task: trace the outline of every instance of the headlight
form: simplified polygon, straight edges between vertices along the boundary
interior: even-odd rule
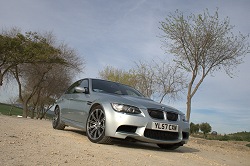
[[[139,109],[139,108],[132,106],[122,104],[112,103],[111,104],[112,107],[115,111],[120,112],[132,114],[140,114],[141,112]]]

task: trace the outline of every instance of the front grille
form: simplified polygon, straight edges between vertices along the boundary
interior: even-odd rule
[[[179,135],[179,133],[177,132],[160,131],[156,130],[146,129],[144,132],[144,136],[148,138],[160,140],[174,140],[178,139]]]
[[[166,119],[172,121],[177,121],[178,119],[178,114],[174,112],[167,112],[162,110],[148,109],[148,112],[151,118],[155,119],[159,119],[161,120],[165,119],[164,116],[165,113],[166,115]]]
[[[155,110],[149,109],[148,112],[151,117],[155,119],[164,119],[164,115],[163,111],[159,110]]]
[[[171,121],[177,121],[178,117],[178,114],[173,112],[167,112],[167,119]]]

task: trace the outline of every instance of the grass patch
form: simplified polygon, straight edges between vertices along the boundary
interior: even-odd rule
[[[246,144],[247,147],[250,147],[250,144]]]
[[[8,116],[16,115],[14,116],[21,115],[22,115],[22,111],[23,113],[22,109],[14,106],[12,106],[8,104],[0,103],[0,113],[4,115],[10,115]]]
[[[22,108],[10,105],[11,104],[0,103],[0,114],[4,115],[13,116],[21,115],[21,117],[23,113],[23,109]],[[54,116],[54,112],[50,111],[48,111],[43,118],[48,119],[52,119]],[[28,116],[30,116],[29,114]],[[35,116],[34,118],[36,118]]]
[[[206,139],[211,140],[227,141],[246,141],[250,142],[250,132],[243,131],[245,132],[239,132],[230,134],[220,135],[216,135],[208,134]],[[204,138],[202,133],[195,133],[197,134],[192,134],[193,137],[202,138]]]

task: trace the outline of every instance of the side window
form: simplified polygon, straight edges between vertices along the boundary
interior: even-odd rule
[[[82,81],[80,85],[80,87],[87,88],[89,87],[89,83],[87,79],[86,79],[82,80]]]
[[[80,85],[82,81],[83,80],[80,80],[71,85],[65,93],[67,94],[71,94],[74,93],[74,88],[78,86],[80,86]]]

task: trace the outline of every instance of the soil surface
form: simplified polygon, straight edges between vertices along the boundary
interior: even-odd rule
[[[191,137],[189,143],[175,150],[163,150],[159,148],[154,144],[140,143],[116,140],[111,145],[95,144],[90,142],[84,132],[74,128],[66,127],[65,130],[54,130],[51,125],[51,121],[47,120],[37,120],[12,117],[0,115],[0,166],[45,165],[55,165],[66,166],[77,165],[95,165],[108,166],[127,165],[131,166],[136,165],[149,166],[147,165],[171,166],[186,165],[184,166],[205,165],[220,165],[233,165],[231,166],[240,165],[250,166],[250,148],[244,145],[250,142],[230,142],[205,140]]]

